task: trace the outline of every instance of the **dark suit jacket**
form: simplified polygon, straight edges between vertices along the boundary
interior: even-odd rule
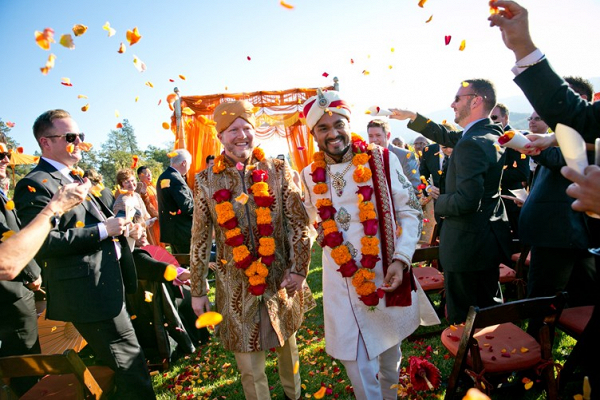
[[[436,211],[445,219],[441,229],[440,240],[440,259],[446,271],[463,272],[498,268],[497,259],[499,253],[506,257],[510,257],[510,232],[503,204],[500,198],[499,188],[504,162],[504,150],[493,145],[504,131],[488,119],[477,122],[465,133],[461,131],[448,131],[444,126],[431,122],[427,123],[427,119],[419,114],[414,122],[409,123],[408,127],[422,134],[426,137],[442,145],[455,148],[449,160],[446,182],[446,193],[439,196],[436,203]]]
[[[433,185],[439,188],[440,186],[440,180],[441,174],[439,173],[440,169],[440,159],[439,155],[440,149],[438,144],[435,143],[428,146],[423,150],[421,159],[419,167],[420,175],[424,176],[428,180],[430,176],[432,177]]]
[[[159,177],[157,183],[157,197],[159,210],[160,238],[161,242],[172,244],[180,244],[189,246],[191,241],[191,233],[193,217],[193,208],[194,204],[192,191],[191,190],[180,173],[171,167],[169,167]],[[169,181],[168,187],[162,187],[166,184],[161,183],[165,180]]]
[[[36,257],[38,264],[44,266],[47,291],[47,315],[48,319],[86,323],[110,319],[118,315],[124,305],[124,279],[129,291],[136,289],[137,281],[132,257],[125,240],[121,236],[121,260],[117,259],[115,244],[112,237],[100,241],[98,224],[104,220],[90,200],[87,200],[62,216],[57,227],[53,228]],[[39,165],[16,185],[14,197],[20,219],[25,224],[29,223],[45,206],[60,186],[68,184],[69,180],[65,177],[44,159],[40,159]],[[112,216],[112,212],[101,208],[106,216]],[[84,223],[84,227],[78,228],[77,222]]]
[[[526,183],[529,177],[530,172],[529,165],[529,157],[521,154],[521,153],[513,149],[505,148],[505,168],[502,176],[501,185],[502,190],[501,194],[506,195],[514,196],[508,189],[519,189],[524,188],[523,182]],[[504,129],[505,132],[513,129],[508,125]]]
[[[587,249],[589,245],[589,234],[584,213],[574,211],[571,206],[575,199],[566,194],[566,189],[572,182],[563,177],[560,171],[561,167],[567,165],[558,147],[550,147],[532,158],[539,164],[535,172],[530,193],[522,208],[519,221],[519,237],[521,241],[530,245],[545,247]]]
[[[593,143],[600,131],[600,102],[591,104],[583,99],[569,88],[568,84],[552,69],[547,59],[522,72],[514,80],[516,84],[520,86],[530,103],[543,120],[554,130],[558,122],[571,127],[578,131],[588,143]]]

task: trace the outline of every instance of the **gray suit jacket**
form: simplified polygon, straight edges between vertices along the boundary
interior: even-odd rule
[[[408,150],[400,148],[391,144],[388,145],[388,150],[396,155],[400,161],[403,171],[405,175],[411,183],[415,191],[418,192],[417,188],[420,183],[419,167],[414,153]]]

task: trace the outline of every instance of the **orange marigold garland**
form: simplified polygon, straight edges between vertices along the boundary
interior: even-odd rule
[[[275,259],[275,239],[271,236],[275,228],[273,228],[270,208],[274,201],[273,197],[269,195],[268,174],[266,170],[252,169],[251,175],[253,184],[250,189],[256,203],[257,227],[259,235],[258,257],[254,256],[244,243],[246,239],[238,226],[238,221],[231,202],[232,193],[227,189],[220,189],[214,193],[213,198],[217,203],[215,207],[218,224],[224,229],[226,239],[225,244],[232,247],[233,259],[237,268],[244,270],[244,274],[248,277],[249,286],[248,291],[255,296],[262,296],[267,288],[266,279],[268,275],[268,268]],[[218,174],[226,169],[224,155],[216,157],[212,172]],[[260,162],[265,156],[261,148],[255,148],[252,155]]]
[[[383,295],[383,291],[378,289],[373,281],[375,277],[373,269],[379,260],[379,241],[376,237],[378,226],[376,211],[371,199],[374,191],[371,185],[358,186],[357,194],[359,205],[359,217],[364,229],[364,236],[361,240],[361,254],[360,267],[352,257],[348,248],[344,243],[343,233],[339,231],[334,217],[337,211],[333,206],[331,200],[326,198],[317,200],[316,205],[321,220],[320,224],[323,234],[322,247],[331,247],[331,256],[339,267],[338,271],[346,278],[352,278],[352,283],[361,301],[370,307],[376,307]],[[356,183],[367,183],[373,175],[367,164],[371,156],[368,152],[368,146],[360,136],[353,134],[351,138],[353,155],[352,163],[356,166],[353,178]],[[323,152],[316,152],[313,157],[313,162],[311,166],[312,179],[315,184],[313,192],[318,195],[327,193],[329,188],[326,182],[326,165]]]

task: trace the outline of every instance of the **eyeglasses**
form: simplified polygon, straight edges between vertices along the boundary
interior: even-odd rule
[[[46,136],[44,137],[51,138],[58,138],[65,137],[66,141],[66,142],[71,143],[75,142],[76,138],[79,137],[80,141],[83,142],[85,141],[85,134],[83,133],[65,133],[67,134],[59,135],[52,135]]]
[[[473,93],[472,94],[468,94],[456,95],[454,99],[454,103],[458,103],[459,102],[461,97],[472,96],[476,97],[480,95]]]
[[[8,152],[0,152],[0,161],[3,160],[8,157],[9,161],[11,157],[11,154]]]
[[[538,122],[543,120],[538,116],[539,117],[529,117],[528,116],[527,121],[533,121]]]
[[[497,115],[491,115],[490,118],[493,121],[497,121],[500,117]]]

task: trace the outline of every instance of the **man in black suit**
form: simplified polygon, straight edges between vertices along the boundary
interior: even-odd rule
[[[507,148],[505,150],[506,156],[503,175],[501,181],[501,195],[511,196],[515,196],[510,190],[521,189],[525,187],[529,178],[530,171],[529,166],[529,157],[513,149]],[[503,200],[511,229],[514,238],[518,238],[518,222],[521,209],[513,200]],[[503,104],[499,102],[492,111],[490,118],[496,123],[500,124],[505,132],[513,130],[509,123],[509,109]]]
[[[190,252],[191,234],[194,202],[192,192],[185,180],[185,176],[189,170],[191,165],[191,155],[186,149],[179,149],[174,151],[175,155],[170,159],[170,166],[159,177],[157,183],[157,194],[159,213],[159,223],[161,228],[160,235],[161,242],[169,243],[173,253],[186,254]]]
[[[47,291],[47,317],[54,320],[71,321],[101,359],[114,370],[118,398],[137,399],[153,399],[154,395],[144,355],[139,345],[129,317],[124,306],[124,293],[136,290],[137,279],[131,253],[123,234],[128,227],[133,234],[142,230],[121,218],[114,218],[112,212],[90,195],[83,203],[55,220],[55,225],[35,259],[44,267]],[[74,171],[74,166],[81,158],[80,144],[84,138],[77,124],[65,110],[50,110],[39,116],[34,124],[33,131],[42,153],[38,166],[17,184],[15,191],[15,201],[20,219],[25,224],[35,218],[47,204],[60,187],[81,179]]]
[[[451,106],[455,112],[455,122],[464,127],[464,131],[451,131],[442,125],[434,123],[421,115],[411,111],[394,109],[391,118],[403,120],[410,119],[409,128],[442,145],[455,148],[449,160],[445,194],[440,194],[435,209],[444,219],[440,236],[440,261],[444,267],[448,317],[450,323],[459,323],[465,320],[470,306],[488,307],[494,304],[494,298],[498,285],[500,262],[508,258],[510,254],[510,232],[500,193],[500,182],[504,161],[504,150],[494,145],[503,131],[488,118],[496,103],[495,91],[491,82],[481,79],[473,79],[462,82]]]

